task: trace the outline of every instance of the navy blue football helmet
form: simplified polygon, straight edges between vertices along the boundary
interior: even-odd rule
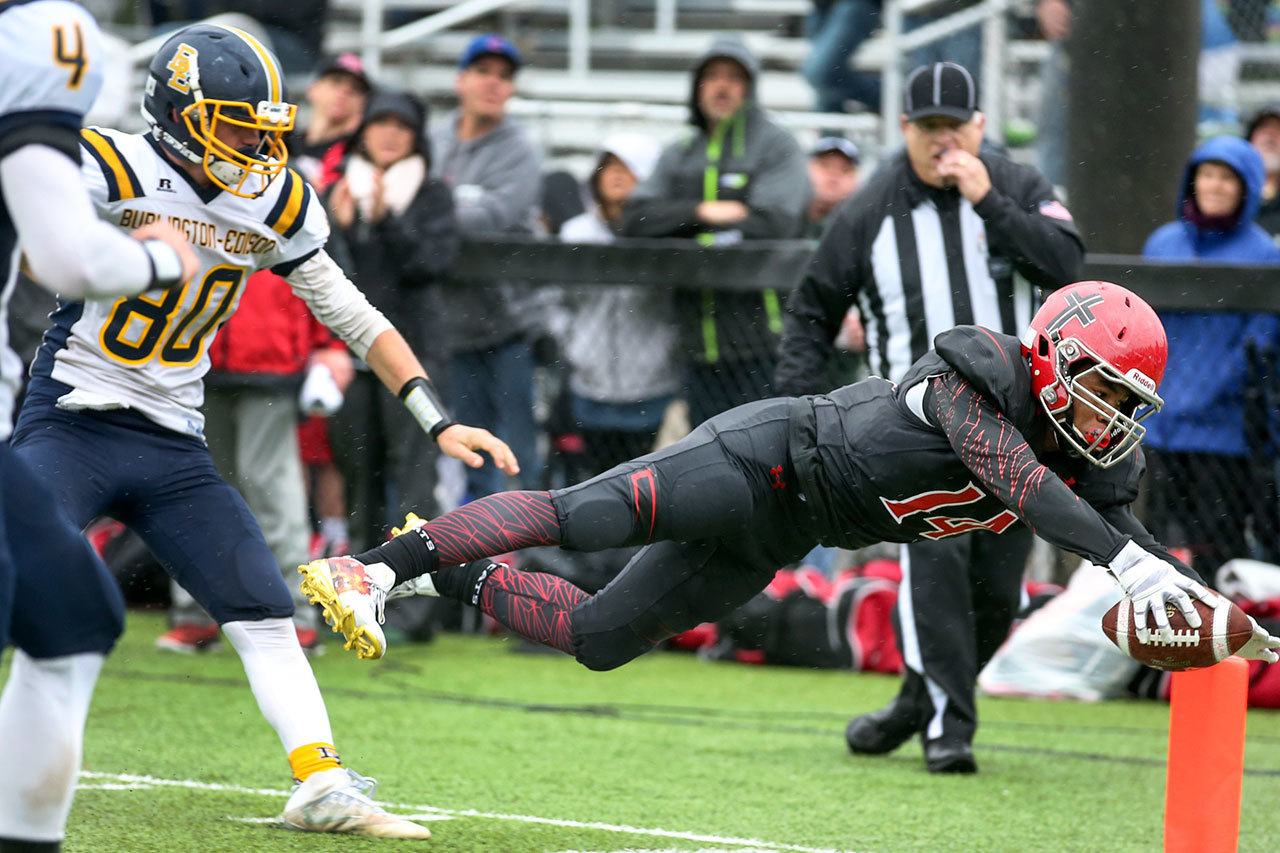
[[[282,137],[293,128],[297,107],[285,101],[283,76],[278,60],[258,39],[238,28],[199,23],[178,31],[165,42],[150,63],[141,110],[155,138],[189,162],[202,165],[206,175],[219,187],[240,197],[258,197],[284,168],[289,154]],[[258,144],[236,148],[219,138],[219,127],[229,125],[260,131]]]

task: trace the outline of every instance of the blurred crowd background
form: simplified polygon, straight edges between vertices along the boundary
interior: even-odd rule
[[[835,213],[900,146],[901,73],[919,64],[947,58],[973,71],[987,121],[984,154],[1035,166],[1068,205],[1068,93],[1074,78],[1068,45],[1082,12],[1069,0],[886,2],[878,0],[702,0],[511,3],[480,15],[463,15],[475,4],[401,0],[170,0],[136,4],[88,0],[113,39],[107,90],[89,121],[136,131],[140,68],[164,34],[184,23],[218,15],[265,37],[282,58],[301,117],[289,145],[292,163],[322,194],[334,229],[329,251],[412,344],[460,420],[494,429],[521,457],[520,481],[446,463],[371,373],[317,325],[279,277],[259,272],[216,342],[207,389],[210,446],[229,480],[243,491],[285,570],[315,556],[349,553],[382,541],[410,510],[428,516],[496,490],[571,484],[675,439],[713,413],[772,393],[785,299],[802,271],[764,291],[644,286],[616,278],[568,285],[522,280],[518,271],[481,281],[456,266],[464,244],[524,237],[581,246],[658,237],[725,252],[746,241],[817,241]],[[1158,535],[1207,576],[1235,557],[1280,562],[1280,502],[1276,499],[1280,336],[1277,312],[1162,311],[1172,341],[1165,414],[1156,418],[1147,443],[1150,467],[1141,514]],[[1129,251],[1180,263],[1280,264],[1280,1],[1202,0],[1199,23],[1198,91],[1191,93],[1199,145],[1182,170],[1169,170],[1159,194],[1178,201],[1164,217],[1140,224],[1151,239]],[[217,642],[217,630],[183,592],[150,570],[146,552],[107,519],[91,531],[137,599],[173,606],[163,647],[188,652]],[[858,305],[845,315],[829,372],[832,387],[875,371]],[[407,639],[428,639],[441,625],[476,629],[475,619],[419,599],[389,609],[389,623]],[[891,579],[896,547],[855,554],[816,551],[807,562],[827,579],[873,566],[868,578]],[[31,355],[51,307],[36,288],[24,288],[11,313],[15,347]],[[583,559],[543,553],[535,558],[593,589],[605,583],[626,555]],[[1038,546],[1028,567],[1037,580],[1063,582],[1075,565]],[[704,164],[724,153],[742,170],[707,182]],[[304,611],[297,622],[305,645],[317,647],[315,618]],[[906,52],[894,46],[912,33],[942,36]]]

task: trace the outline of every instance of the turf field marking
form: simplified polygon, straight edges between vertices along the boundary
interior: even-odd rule
[[[732,846],[742,853],[742,848],[769,851],[794,851],[798,853],[836,853],[830,848],[818,848],[759,840],[655,828],[647,828],[588,821],[581,821],[491,812],[469,809],[445,809],[427,805],[390,802],[380,802],[385,807],[406,810],[436,817],[422,817],[435,820],[463,817],[602,831]],[[167,779],[145,775],[81,771],[81,778],[92,782],[79,786],[92,790],[146,790],[152,788],[169,787],[285,798],[290,791],[193,780]]]

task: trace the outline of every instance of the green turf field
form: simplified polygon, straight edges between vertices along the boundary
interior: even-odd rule
[[[230,647],[191,658],[156,652],[150,642],[164,627],[156,615],[130,613],[129,632],[105,669],[89,724],[83,777],[65,847],[66,851],[601,850],[1159,850],[1161,841],[1167,706],[1149,702],[1115,702],[1098,706],[986,699],[978,745],[981,772],[975,777],[937,778],[925,774],[915,742],[889,758],[853,759],[844,748],[842,733],[848,715],[877,707],[897,687],[895,678],[704,663],[676,653],[655,654],[610,674],[592,673],[561,656],[518,654],[506,639],[447,636],[428,646],[394,646],[383,663],[359,662],[333,646],[315,664],[346,763],[382,781],[378,797],[403,813],[430,817],[434,840],[419,845],[292,833],[274,823],[288,786],[288,771],[279,743],[257,710]],[[1251,713],[1240,850],[1275,851],[1280,829],[1280,712]]]

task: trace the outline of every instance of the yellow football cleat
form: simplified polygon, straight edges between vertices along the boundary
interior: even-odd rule
[[[408,532],[419,528],[427,524],[428,520],[420,517],[416,513],[410,512],[406,514],[404,527],[393,527],[391,530],[392,537],[396,537]]]
[[[393,570],[381,563],[366,565],[349,556],[317,559],[298,568],[302,578],[300,589],[310,602],[320,606],[324,619],[334,632],[344,636],[344,649],[353,650],[360,659],[379,659],[385,655],[386,641],[381,625],[386,597],[395,580]]]

